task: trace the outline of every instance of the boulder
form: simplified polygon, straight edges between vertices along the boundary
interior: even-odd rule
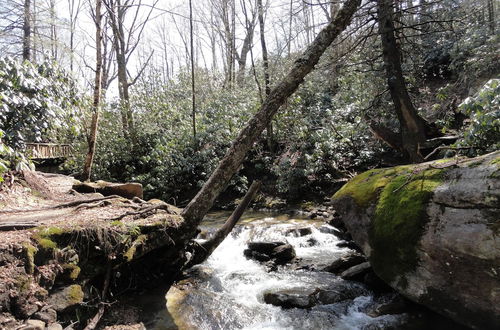
[[[363,281],[365,275],[366,274],[371,270],[371,266],[369,262],[368,261],[357,265],[353,266],[342,272],[340,276],[344,279],[347,280]]]
[[[273,249],[271,256],[274,260],[275,260],[276,264],[284,264],[294,259],[296,255],[294,248],[289,244],[284,244],[286,245],[281,245]]]
[[[376,274],[389,285],[408,298],[458,322],[476,329],[492,329],[500,325],[500,151],[471,159],[453,159],[382,169],[375,169],[361,174],[354,178],[333,196],[332,202],[349,232],[368,258]]]
[[[304,293],[286,292],[269,292],[264,294],[264,303],[270,304],[284,308],[284,309],[297,308],[305,309],[314,306],[314,301],[313,296]]]
[[[304,227],[302,228],[297,228],[288,230],[286,234],[289,235],[296,237],[300,237],[305,236],[312,234],[312,229],[309,227]]]
[[[48,302],[54,310],[58,312],[63,311],[70,307],[75,306],[83,302],[84,294],[80,285],[71,285],[55,292],[49,296]]]
[[[368,294],[368,291],[360,284],[353,283],[349,283],[345,282],[345,285],[340,285],[330,288],[319,290],[317,290],[316,299],[319,304],[332,304],[348,300],[352,300],[359,296]]]
[[[244,255],[248,258],[254,259],[261,262],[265,262],[272,261],[274,264],[279,265],[285,264],[293,260],[296,256],[294,248],[289,244],[282,242],[249,242],[248,245],[248,249],[244,250]]]
[[[143,197],[143,189],[142,184],[138,183],[113,183],[104,181],[90,182],[81,182],[77,181],[72,188],[76,191],[80,193],[100,193],[105,196],[116,195],[126,198],[131,199],[135,197],[142,199]]]
[[[360,253],[352,251],[352,252],[334,261],[328,266],[323,269],[323,271],[332,272],[330,273],[339,274],[353,266],[357,265],[366,261],[366,257]]]

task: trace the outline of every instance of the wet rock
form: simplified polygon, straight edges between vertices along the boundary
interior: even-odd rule
[[[286,292],[269,292],[264,294],[264,301],[265,303],[284,308],[284,309],[297,308],[305,309],[314,306],[314,300],[312,295],[302,293]]]
[[[357,251],[362,252],[362,251],[358,245],[353,241],[343,241],[335,245],[338,247],[343,248],[348,248]]]
[[[244,255],[248,258],[254,259],[261,262],[267,262],[271,261],[279,265],[285,264],[293,260],[296,256],[294,248],[289,244],[282,242],[249,242],[248,245],[248,249],[244,250]]]
[[[373,308],[370,312],[369,310],[368,315],[372,317],[378,317],[383,315],[387,315],[400,314],[405,313],[408,309],[408,305],[404,299],[401,296],[397,295],[389,301],[384,303],[379,304]]]
[[[52,308],[57,311],[62,311],[68,308],[79,304],[83,302],[84,295],[81,286],[74,284],[76,285],[71,285],[50,295],[48,301],[49,304],[52,305]]]
[[[256,260],[262,262],[266,262],[271,260],[271,258],[269,255],[265,254],[255,251],[249,249],[245,249],[247,250],[244,250],[244,255],[248,258]]]
[[[306,241],[306,245],[309,246],[309,247],[318,245],[319,243],[316,239],[311,237],[312,238],[310,238]]]
[[[349,241],[352,239],[350,234],[335,227],[328,225],[324,225],[320,227],[319,226],[319,231],[326,234],[330,234],[335,236],[339,239],[342,240]]]
[[[286,234],[289,235],[296,237],[301,237],[306,236],[312,234],[312,229],[309,227],[305,227],[303,228],[298,228],[289,230]]]
[[[366,261],[366,257],[358,252],[353,252],[336,260],[330,265],[324,268],[323,271],[332,272],[330,273],[339,274],[348,269],[354,266],[362,263]]]
[[[350,280],[361,281],[366,273],[371,269],[371,266],[369,262],[364,262],[360,264],[359,264],[348,269],[342,272],[340,276],[344,279],[346,280]]]
[[[315,295],[318,303],[323,304],[332,304],[347,300],[351,300],[359,296],[367,294],[368,292],[363,286],[352,283],[353,284],[338,286],[338,287],[322,290],[317,290]]]
[[[370,271],[364,275],[363,282],[373,290],[379,292],[388,292],[394,290],[388,285],[379,277],[372,270]]]
[[[260,253],[269,255],[272,253],[273,249],[279,246],[287,244],[284,242],[249,242],[248,244],[248,248],[253,251],[259,252]]]
[[[286,245],[281,245],[273,249],[271,256],[275,261],[278,264],[284,264],[294,259],[296,255],[294,248],[289,244],[284,244]]]

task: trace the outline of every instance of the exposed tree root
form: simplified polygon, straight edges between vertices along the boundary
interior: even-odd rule
[[[0,214],[19,213],[23,213],[41,211],[59,209],[69,208],[77,206],[84,204],[90,204],[102,201],[105,201],[113,199],[123,199],[123,197],[116,195],[112,195],[110,196],[102,197],[98,198],[78,200],[51,206],[34,209],[11,210],[0,211]]]
[[[147,206],[142,208],[137,211],[132,211],[126,212],[114,218],[108,219],[111,221],[115,221],[120,220],[128,216],[141,216],[145,215],[149,213],[152,213],[158,210],[164,210],[168,212],[170,212],[170,210],[168,206],[168,204],[157,204],[155,205]]]

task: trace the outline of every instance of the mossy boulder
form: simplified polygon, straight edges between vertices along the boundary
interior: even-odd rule
[[[63,311],[69,308],[77,305],[83,303],[84,294],[82,289],[80,285],[75,284],[66,287],[55,292],[51,294],[47,302],[52,306],[54,310],[59,311]]]
[[[498,175],[500,151],[472,159],[450,159],[420,164],[373,170],[360,174],[349,182],[332,197],[333,204],[356,243],[363,249],[378,276],[394,288],[409,298],[466,325],[479,329],[493,328],[500,323],[500,182]]]

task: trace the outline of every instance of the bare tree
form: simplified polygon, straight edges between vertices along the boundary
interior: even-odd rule
[[[32,30],[31,25],[31,0],[25,0],[24,3],[24,13],[23,36],[23,50],[22,54],[23,60],[31,61],[31,31]]]
[[[130,77],[127,66],[131,56],[136,49],[145,27],[155,7],[159,0],[157,0],[150,6],[144,18],[141,20],[140,14],[143,9],[142,0],[104,0],[103,3],[106,9],[113,35],[114,50],[116,58],[118,83],[118,88],[121,106],[123,133],[125,137],[134,136],[134,124],[132,111],[130,107],[130,97],[129,90],[131,86],[135,84],[147,63],[142,67],[134,78]],[[129,21],[131,23],[126,26]]]
[[[95,11],[93,15],[96,31],[95,39],[96,45],[96,64],[93,97],[93,111],[89,135],[88,138],[88,148],[82,176],[83,180],[90,180],[91,172],[95,151],[98,130],[99,112],[101,95],[102,63],[102,27],[101,29],[102,17],[101,10],[102,4],[102,0],[95,0]]]
[[[191,72],[191,76],[192,110],[192,119],[193,139],[196,139],[196,104],[195,81],[195,63],[194,44],[193,21],[193,15],[192,0],[189,0],[189,12],[190,34],[190,54]]]

